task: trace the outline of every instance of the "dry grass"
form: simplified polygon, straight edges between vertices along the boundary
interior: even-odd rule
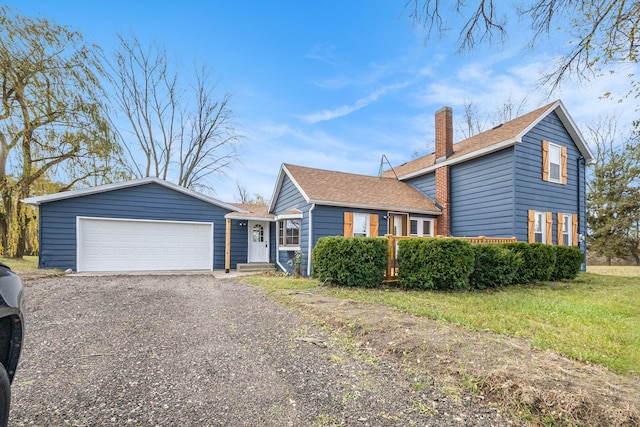
[[[636,373],[638,361],[632,348],[639,345],[634,319],[640,322],[638,295],[640,280],[635,277],[615,277],[584,273],[576,281],[538,286],[507,288],[498,292],[447,293],[401,291],[393,289],[342,289],[322,286],[315,280],[254,277],[246,280],[270,292],[275,298],[289,303],[316,317],[323,323],[351,334],[359,345],[371,347],[395,357],[414,373],[433,377],[444,390],[460,390],[494,402],[519,417],[537,425],[580,426],[640,426],[640,376]],[[602,351],[609,352],[600,361],[621,373],[596,364],[577,360],[599,359],[591,355]],[[608,349],[609,343],[617,343],[619,354]],[[547,342],[539,347],[541,332]],[[599,332],[587,333],[593,328]],[[473,322],[486,322],[485,326]]]
[[[605,275],[630,276],[640,276],[640,266],[600,266],[602,265],[595,266],[587,265],[587,272],[590,273]]]

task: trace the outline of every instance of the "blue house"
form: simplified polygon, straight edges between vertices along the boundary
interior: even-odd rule
[[[435,114],[435,152],[387,170],[380,176],[369,176],[283,164],[280,169],[269,207],[226,203],[156,178],[149,178],[32,198],[23,201],[40,206],[40,267],[90,271],[235,269],[244,264],[272,263],[282,270],[293,270],[290,261],[298,251],[302,254],[301,273],[311,275],[310,255],[319,237],[335,235],[373,237],[388,234],[407,236],[462,236],[515,237],[520,241],[579,246],[585,251],[586,211],[585,167],[593,160],[593,155],[561,101],[557,101],[480,134],[453,144],[452,108],[444,107]]]
[[[464,236],[516,237],[520,241],[579,246],[585,251],[586,215],[585,167],[593,160],[593,155],[561,101],[557,101],[480,134],[453,144],[452,108],[444,107],[435,114],[435,152],[387,170],[380,177],[364,176],[306,168],[286,164],[281,167],[270,207],[278,222],[277,261],[281,269],[288,269],[286,262],[297,249],[303,253],[303,272],[310,273],[309,255],[318,238],[330,235],[372,236],[385,234],[427,236],[431,235]]]
[[[269,234],[274,218],[263,209],[226,203],[157,178],[146,178],[136,180],[30,198],[23,201],[40,207],[39,239],[40,243],[39,267],[79,271],[136,271],[233,269],[249,260],[256,262],[268,262],[270,258]],[[262,241],[253,243],[247,230],[262,227]]]

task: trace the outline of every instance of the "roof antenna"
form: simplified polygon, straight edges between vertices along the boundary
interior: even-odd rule
[[[388,159],[385,154],[382,154],[379,170],[379,176],[381,176],[384,170],[383,169],[383,165],[386,163],[394,174],[397,180],[398,178],[398,177],[396,173]]]

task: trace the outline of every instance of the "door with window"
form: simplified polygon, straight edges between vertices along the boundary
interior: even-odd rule
[[[407,214],[389,214],[389,227],[390,233],[396,236],[408,236],[407,229]]]
[[[248,245],[248,262],[269,262],[269,222],[257,221],[248,221],[249,244]]]

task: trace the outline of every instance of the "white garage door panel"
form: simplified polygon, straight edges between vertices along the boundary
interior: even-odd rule
[[[78,218],[77,235],[77,251],[78,271],[141,271],[164,270],[211,270],[213,266],[213,223],[150,221],[97,218]]]

